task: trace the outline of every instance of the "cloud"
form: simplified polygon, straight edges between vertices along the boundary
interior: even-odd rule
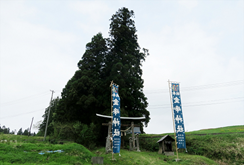
[[[18,19],[27,18],[33,18],[37,13],[37,8],[33,7],[28,7],[28,9],[25,5],[25,1],[21,0],[19,1],[14,1],[16,2],[10,1],[1,1],[0,4],[1,2],[0,8],[1,22],[4,21],[14,19],[17,17]]]
[[[198,4],[197,0],[179,0],[178,3],[186,8],[190,10],[191,9],[195,8]]]
[[[244,78],[243,61],[238,61],[237,56],[232,56],[229,61],[225,61],[230,57],[223,57],[217,50],[221,44],[221,36],[217,33],[208,33],[208,31],[195,22],[188,22],[184,24],[176,24],[171,26],[167,25],[162,27],[160,32],[156,34],[151,31],[143,32],[141,31],[138,35],[140,38],[140,45],[146,45],[149,50],[150,54],[143,65],[143,78],[145,81],[144,85],[145,93],[148,98],[151,121],[148,128],[145,129],[147,133],[159,132],[156,128],[152,128],[157,122],[162,120],[167,123],[172,123],[172,116],[170,107],[169,92],[154,93],[150,93],[150,91],[161,91],[168,88],[168,80],[181,82],[181,86],[185,87],[196,86],[206,84],[210,84],[235,80],[243,80]],[[188,92],[182,91],[182,97],[186,129],[190,131],[210,127],[218,127],[224,124],[225,117],[216,119],[216,117],[221,111],[231,115],[229,109],[233,109],[233,107],[244,107],[238,102],[234,105],[222,104],[218,105],[190,107],[184,107],[184,103],[205,102],[210,100],[225,99],[240,96],[240,93],[233,91],[234,87],[230,88]],[[172,132],[172,126],[167,124],[167,126],[162,126],[162,132]],[[235,119],[237,117],[240,124],[241,119],[238,114],[239,114],[240,110],[236,109]],[[205,124],[205,119],[216,121],[214,125],[214,123]],[[238,124],[236,120],[229,119],[227,123]],[[210,116],[209,114],[214,114]]]
[[[81,19],[78,19],[76,22],[77,28],[81,28],[82,32],[86,34],[91,37],[99,32],[100,32],[105,36],[103,37],[107,36],[109,27],[109,19],[114,11],[108,4],[103,2],[104,1],[71,1],[69,4],[69,8],[77,13]],[[103,26],[106,24],[108,26]]]
[[[140,40],[142,45],[146,45],[150,52],[150,56],[146,60],[144,67],[144,79],[154,81],[146,76],[156,76],[161,73],[166,77],[170,79],[181,80],[186,80],[190,78],[189,76],[194,77],[198,77],[197,81],[202,82],[202,80],[209,76],[210,71],[212,76],[215,71],[218,75],[221,69],[221,65],[219,65],[218,56],[215,52],[215,47],[218,42],[218,37],[207,34],[198,24],[194,23],[189,23],[182,25],[178,25],[171,27],[167,26],[162,29],[160,33],[156,35],[151,33],[152,32],[146,33],[144,32],[139,34],[141,39],[145,37],[144,41]],[[150,72],[154,67],[156,72]],[[153,44],[148,41],[155,41]],[[153,61],[150,60],[151,56]]]
[[[77,43],[77,37],[70,32],[64,32],[54,29],[49,28],[42,24],[33,23],[29,15],[30,14],[36,15],[37,9],[27,7],[23,2],[5,3],[1,3],[1,18],[0,29],[1,33],[0,40],[1,68],[0,77],[1,81],[0,85],[1,89],[0,98],[1,103],[7,102],[46,91],[50,89],[57,89],[62,90],[66,83],[72,76],[77,68],[76,66],[78,59],[74,61],[74,56],[76,56],[77,52],[74,48]],[[24,113],[32,111],[39,110],[39,112],[34,113],[35,117],[35,120],[40,120],[45,109],[48,105],[50,97],[46,96],[35,100],[31,98],[28,104],[24,103],[12,103],[11,106],[5,107],[1,106],[0,112],[0,116],[4,118],[0,119],[0,124],[4,124],[12,129],[18,129],[20,122],[31,119],[33,114],[26,114],[18,121],[8,120],[7,116]],[[23,123],[21,127],[25,128],[29,127],[29,123]],[[55,94],[59,95],[60,91]]]
[[[76,2],[71,2],[69,6],[70,6],[70,8],[77,12],[82,14],[83,15],[88,18],[89,21],[94,22],[100,22],[103,18],[103,16],[107,14],[107,13],[111,11],[111,10],[107,4],[102,1],[74,1]]]
[[[152,118],[146,131],[148,133],[172,132],[172,117],[168,89],[168,79],[181,82],[181,88],[234,81],[244,79],[243,48],[243,22],[239,21],[243,19],[243,1],[215,3],[202,1],[163,1],[152,3],[145,1],[139,3],[127,1],[112,2],[96,1],[70,1],[66,3],[47,2],[17,1],[1,1],[0,10],[1,17],[0,30],[0,58],[1,94],[0,102],[6,102],[33,95],[46,91],[44,97],[31,98],[20,103],[13,103],[8,108],[0,106],[0,117],[31,111],[40,110],[38,112],[17,117],[0,119],[0,123],[18,130],[20,126],[24,129],[29,127],[32,117],[35,117],[34,123],[42,119],[42,115],[50,100],[50,89],[55,90],[55,96],[59,95],[63,87],[75,72],[77,63],[85,49],[85,45],[96,33],[101,32],[106,35],[109,30],[109,19],[122,5],[134,10],[136,25],[138,30],[139,44],[149,50],[149,55],[143,65],[144,90],[149,103],[149,109]],[[223,88],[204,89],[204,90],[181,91],[185,123],[187,131],[203,128],[237,124],[243,122],[243,102],[221,104],[201,106],[184,106],[190,103],[207,103],[211,100],[239,97],[243,94],[243,86],[230,86]],[[162,127],[157,125],[163,121]],[[221,117],[215,117],[222,113]],[[206,120],[214,122],[206,122]]]

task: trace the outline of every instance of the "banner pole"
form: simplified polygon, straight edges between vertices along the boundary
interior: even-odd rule
[[[113,100],[112,96],[112,92],[113,84],[114,84],[112,79],[110,86],[111,88],[111,129],[113,129],[113,105],[112,100]],[[112,134],[112,138],[111,136],[112,140],[112,160],[114,160],[114,156],[113,147],[113,131]]]
[[[187,154],[187,148],[185,146],[185,151]],[[180,98],[183,98],[181,96],[181,92],[180,94]],[[181,107],[184,107],[182,105],[182,101],[181,103]],[[184,127],[184,131],[185,129],[185,124],[183,125]],[[183,115],[183,110],[182,112],[182,117]],[[186,140],[185,139],[185,141],[186,141]]]
[[[112,89],[113,85],[112,87],[113,83],[113,80],[112,80],[110,85],[111,89],[111,123],[113,126],[113,121],[112,123],[113,119],[113,117],[112,110],[113,112],[112,98]],[[113,137],[111,137],[112,139],[111,141],[112,145],[112,160],[114,160],[113,156]],[[111,129],[113,129],[112,126]],[[112,133],[112,132],[111,131],[111,133]],[[113,135],[112,134],[112,136],[113,136]]]
[[[169,90],[170,99],[171,103],[172,117],[173,123],[174,133],[175,141],[175,145],[177,156],[177,161],[178,159],[178,155],[177,140],[176,135],[175,124],[173,107],[172,98],[172,96],[171,91],[172,93],[170,85],[170,80],[168,80]]]

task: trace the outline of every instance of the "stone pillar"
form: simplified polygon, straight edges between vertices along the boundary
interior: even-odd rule
[[[134,122],[131,122],[132,136],[132,137],[133,151],[135,148],[135,141],[134,128]]]
[[[165,152],[164,140],[163,142],[162,140],[162,148],[163,150],[161,151]]]
[[[159,142],[159,149],[158,154],[162,154],[162,142]]]
[[[109,121],[108,126],[108,135],[106,139],[106,146],[105,150],[106,148],[106,153],[113,151],[112,150],[112,148],[110,140],[111,138],[110,139],[112,131],[111,129],[112,129],[111,121],[110,123]]]
[[[103,164],[103,157],[92,157],[91,160],[92,165],[95,164]]]
[[[112,132],[112,126],[110,121],[108,124],[109,125],[108,128],[108,135],[109,137]]]
[[[132,145],[132,138],[130,136],[129,141],[129,149],[130,151],[133,150]]]
[[[139,136],[138,133],[136,138],[137,144],[137,151],[140,152],[139,145]]]

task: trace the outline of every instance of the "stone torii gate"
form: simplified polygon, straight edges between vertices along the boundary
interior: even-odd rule
[[[125,120],[132,120],[131,125],[129,124],[122,124],[122,122],[121,121],[121,126],[123,126],[130,127],[124,131],[123,130],[124,134],[127,130],[131,129],[132,131],[132,138],[130,140],[130,150],[136,150],[140,152],[139,145],[139,137],[137,134],[135,138],[134,127],[140,127],[140,125],[134,124],[134,120],[140,121],[141,120],[145,120],[145,117],[120,117],[120,119]],[[112,151],[111,144],[110,139],[111,141],[112,133],[112,126],[111,122],[107,122],[109,123],[102,123],[103,126],[108,126],[108,135],[106,139],[106,153],[110,152]],[[111,119],[112,117],[113,116],[109,116],[98,114],[95,115],[99,117],[107,118]],[[136,141],[136,146],[135,144]]]

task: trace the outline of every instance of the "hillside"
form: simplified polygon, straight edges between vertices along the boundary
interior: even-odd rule
[[[43,137],[30,137],[23,135],[7,135],[1,134],[0,137],[0,164],[8,165],[9,164],[21,164],[30,165],[34,164],[57,165],[61,165],[59,164],[68,165],[73,164],[77,165],[86,164],[90,164],[91,157],[95,155],[83,146],[78,144],[69,142],[64,144],[51,144],[48,142],[43,142]]]
[[[199,155],[204,156],[213,160],[221,164],[244,164],[244,126],[230,126],[228,127],[217,128],[211,129],[207,129],[196,131],[186,133],[186,143],[188,154],[193,155]],[[141,143],[142,147],[148,150],[153,151],[158,151],[158,144],[155,142],[161,137],[167,134],[154,135],[150,134],[150,135],[145,134],[141,136]],[[172,133],[168,133],[173,137],[175,135]],[[184,153],[184,150],[180,150],[179,152]]]
[[[105,147],[95,148],[90,151],[81,145],[70,142],[64,142],[64,144],[51,144],[48,142],[43,142],[43,137],[29,137],[22,135],[18,135],[0,134],[0,163],[5,165],[12,164],[46,164],[44,165],[69,164],[79,165],[84,164],[91,164],[91,157],[96,156],[100,156],[104,157],[104,164],[120,164],[124,165],[131,164],[183,164],[187,165],[196,164],[244,164],[244,133],[243,133],[244,126],[232,126],[230,127],[202,130],[186,133],[186,142],[188,153],[185,153],[184,150],[180,150],[179,153],[180,162],[175,162],[176,156],[170,156],[170,157],[157,153],[158,149],[158,144],[156,143],[159,138],[166,134],[154,135],[150,135],[146,134],[140,135],[140,146],[141,152],[129,151],[126,149],[121,149],[121,156],[115,154],[116,161],[111,160],[111,154],[105,154]],[[225,133],[223,134],[215,134],[217,133]]]

